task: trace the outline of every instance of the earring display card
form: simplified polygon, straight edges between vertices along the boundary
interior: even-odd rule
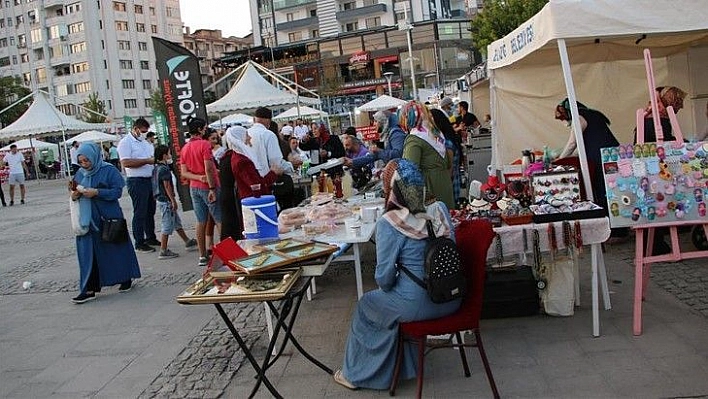
[[[606,189],[611,228],[653,223],[675,222],[706,219],[706,203],[704,199],[708,193],[706,189],[708,182],[708,143],[667,142],[663,143],[628,144],[617,147],[602,148],[601,152],[604,178]]]
[[[564,171],[560,172],[537,173],[532,176],[532,185],[534,204],[549,204],[555,206],[560,206],[564,205],[568,206],[580,201],[580,188],[578,175],[577,171]]]

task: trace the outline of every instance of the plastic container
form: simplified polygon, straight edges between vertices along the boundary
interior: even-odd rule
[[[258,198],[248,197],[241,200],[242,206],[244,225],[244,234],[246,239],[255,239],[278,238],[278,227],[276,201],[274,195],[264,195]]]

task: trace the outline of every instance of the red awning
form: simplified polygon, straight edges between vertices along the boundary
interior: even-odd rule
[[[377,58],[376,59],[379,63],[396,62],[400,59],[399,58],[397,55],[390,55],[392,56],[388,56]]]

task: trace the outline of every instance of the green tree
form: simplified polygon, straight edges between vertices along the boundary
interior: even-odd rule
[[[163,112],[161,113],[166,114],[166,107],[162,92],[160,88],[157,88],[150,92],[150,104],[152,109],[158,111]]]
[[[92,123],[106,123],[106,111],[105,102],[100,99],[98,92],[93,92],[88,96],[88,100],[81,105],[85,108],[82,113],[82,118],[85,122]]]
[[[8,76],[0,78],[0,109],[1,111],[32,92],[27,87],[23,86],[20,78]],[[16,121],[28,108],[32,101],[32,97],[29,97],[20,104],[18,104],[0,114],[0,127],[4,127]]]
[[[511,32],[542,9],[549,0],[486,0],[483,9],[471,23],[474,47],[478,49],[482,54],[486,54],[488,45]]]

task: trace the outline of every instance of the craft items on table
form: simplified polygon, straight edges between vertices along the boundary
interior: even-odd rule
[[[488,164],[487,168],[488,174],[488,181],[481,186],[481,193],[482,199],[486,201],[491,204],[491,209],[497,209],[496,202],[501,199],[506,186],[500,182],[492,166]]]
[[[243,275],[236,272],[214,272],[205,274],[202,278],[190,286],[176,298],[179,303],[188,304],[232,302],[236,299],[240,301],[259,301],[276,300],[286,294],[302,273],[301,268],[290,268],[254,275]]]

